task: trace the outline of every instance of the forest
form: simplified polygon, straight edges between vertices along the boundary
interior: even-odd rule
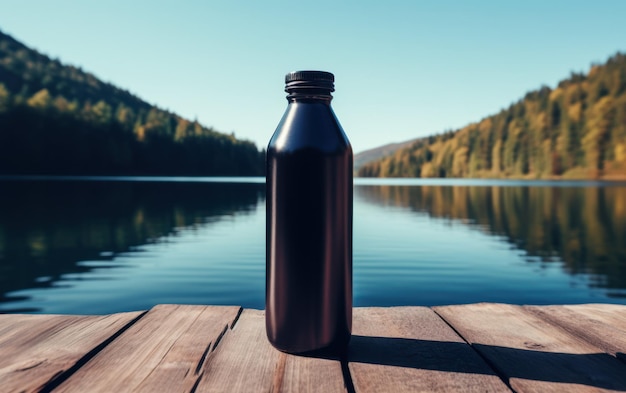
[[[573,73],[554,88],[544,86],[528,93],[523,98],[497,113],[457,130],[448,131],[418,140],[409,147],[397,150],[393,154],[359,167],[358,176],[368,177],[530,178],[537,179],[626,179],[626,55],[618,52],[603,64],[592,65],[588,73]]]
[[[0,174],[79,175],[264,175],[264,152],[258,150],[255,144],[218,131],[149,104],[127,91],[104,82],[79,68],[67,65],[29,48],[0,31]]]

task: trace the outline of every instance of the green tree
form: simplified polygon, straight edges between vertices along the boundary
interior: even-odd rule
[[[112,110],[110,105],[103,100],[99,100],[92,108],[91,106],[91,111],[96,122],[100,123],[105,124],[109,123],[112,119]]]
[[[191,122],[173,113],[148,104],[127,91],[103,82],[78,67],[67,66],[27,47],[0,31],[0,173],[113,174],[258,175],[263,173],[264,157],[253,144],[205,127],[196,121],[191,128]]]

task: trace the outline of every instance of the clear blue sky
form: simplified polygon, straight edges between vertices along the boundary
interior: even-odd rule
[[[618,50],[626,52],[626,0],[579,1],[575,0],[475,1],[299,1],[121,0],[94,1],[74,0],[0,0],[0,30],[32,47],[67,64],[75,65],[135,94],[149,102],[216,129],[265,146],[286,107],[283,79],[286,72],[299,69],[319,69],[333,72],[337,78],[333,106],[356,152],[391,142],[396,142],[460,127],[495,113],[543,84],[553,87],[573,71],[587,71],[592,62],[603,62]]]

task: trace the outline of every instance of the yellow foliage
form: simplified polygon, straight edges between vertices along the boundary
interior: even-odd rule
[[[434,177],[436,176],[435,171],[431,162],[428,162],[423,165],[422,164],[421,173],[421,177],[424,178],[430,177]]]
[[[79,106],[78,102],[77,100],[73,100],[70,102],[69,103],[67,108],[68,112],[75,112],[78,110]]]
[[[582,102],[578,102],[574,104],[569,106],[567,110],[568,111],[568,115],[574,122],[578,122],[581,120],[582,110]]]
[[[187,135],[187,130],[190,123],[186,120],[182,118],[180,118],[179,117],[177,126],[175,132],[175,140],[179,141],[180,140],[184,139]]]
[[[538,102],[531,100],[525,100],[524,103],[526,113],[533,115],[540,111],[539,110]]]
[[[617,162],[625,162],[626,164],[626,143],[618,143],[615,147],[615,157]]]
[[[501,161],[502,141],[503,140],[498,139],[494,145],[492,151],[492,171],[496,173],[500,172],[502,163]]]
[[[583,95],[582,93],[587,90],[588,86],[587,81],[580,83],[572,84],[568,86],[565,91],[565,103],[571,103],[576,101],[580,101]]]
[[[464,177],[467,173],[467,157],[468,149],[465,145],[456,150],[454,154],[452,167],[453,177]]]
[[[463,128],[456,133],[456,138],[460,138],[467,137],[469,132],[469,127],[467,126]]]
[[[539,176],[552,175],[556,170],[560,171],[560,168],[556,168],[553,155],[554,153],[556,156],[556,152],[552,152],[551,141],[547,139],[543,141],[542,146],[542,153],[539,157],[543,158],[537,161],[543,161],[543,168],[537,168],[537,172],[536,175]]]
[[[380,174],[383,178],[384,177],[390,176],[390,163],[391,159],[392,158],[388,157],[384,159],[383,160],[380,165]]]
[[[144,141],[145,137],[145,131],[146,131],[144,126],[137,126],[135,130],[136,137],[139,142]]]
[[[120,123],[124,124],[129,123],[132,115],[132,109],[123,105],[122,105],[118,107],[118,108],[115,115],[117,121]]]
[[[549,96],[549,98],[551,101],[555,101],[560,99],[563,95],[563,89],[561,88],[557,88],[551,92]]]
[[[510,122],[509,127],[509,134],[513,136],[515,136],[519,135],[522,131],[522,127],[519,120],[518,119],[514,119],[514,120]]]
[[[589,92],[589,82],[586,80],[584,80],[580,85],[583,91],[588,92]]]
[[[566,152],[567,150],[567,140],[564,135],[559,135],[556,140],[556,150],[560,152]],[[548,142],[550,142],[549,139]]]
[[[436,153],[441,149],[442,145],[443,144],[439,141],[438,141],[434,143],[430,145],[429,144],[429,149],[434,153]]]
[[[477,176],[543,178],[565,177],[586,178],[593,177],[626,176],[626,130],[625,126],[626,96],[621,88],[622,75],[626,67],[626,56],[618,55],[619,68],[614,61],[607,66],[593,66],[589,72],[590,80],[577,74],[553,90],[545,88],[528,94],[525,98],[496,114],[482,119],[457,130],[444,142],[441,137],[430,137],[411,149],[413,156],[409,158],[401,154],[377,164],[376,169],[383,175],[391,173],[410,176],[416,173],[418,164],[422,177],[442,176],[449,177]],[[606,84],[609,94],[601,92]]]
[[[61,112],[66,112],[68,111],[69,103],[63,96],[58,96],[54,99],[53,104],[56,109]]]
[[[7,109],[9,105],[9,100],[10,96],[9,92],[4,85],[4,84],[0,83],[0,112],[1,112]]]
[[[612,121],[614,106],[614,99],[609,96],[605,96],[591,107],[589,113],[589,131],[583,139],[583,144],[585,144],[584,139],[590,139],[595,140],[604,137],[610,130],[610,125]]]
[[[486,133],[490,131],[492,127],[493,123],[491,118],[485,118],[479,123],[478,127],[480,131]]]
[[[578,167],[574,167],[570,169],[569,169],[562,174],[562,178],[565,179],[586,179],[590,177],[589,174],[590,173],[588,168]]]
[[[548,128],[548,120],[547,113],[545,112],[540,112],[540,113],[530,119],[531,123],[530,128],[537,131],[542,131]]]
[[[439,150],[435,153],[434,154],[432,161],[436,166],[441,166],[442,162],[447,153],[447,149],[437,149]]]
[[[109,104],[108,104],[103,100],[99,100],[95,105],[91,107],[91,111],[97,120],[104,123],[110,121],[112,116],[112,110]]]
[[[36,108],[48,108],[51,102],[51,98],[50,94],[48,90],[44,88],[40,90],[27,100],[27,105]]]
[[[600,66],[596,65],[595,65],[591,67],[589,73],[588,72],[588,77],[592,77],[600,71]]]

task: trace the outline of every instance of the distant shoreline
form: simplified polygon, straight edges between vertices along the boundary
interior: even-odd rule
[[[524,179],[518,178],[419,178],[397,177],[354,177],[354,185],[359,186],[377,185],[406,186],[537,186],[572,187],[626,186],[626,179],[540,179],[528,178]],[[0,175],[0,181],[64,181],[143,182],[204,183],[236,183],[265,184],[265,176],[127,176],[45,175]]]

